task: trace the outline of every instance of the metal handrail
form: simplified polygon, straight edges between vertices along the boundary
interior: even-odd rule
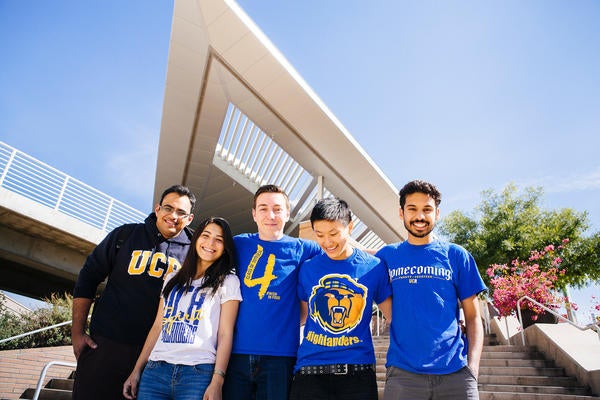
[[[523,327],[523,324],[520,305],[522,300],[527,300],[539,306],[546,311],[549,312],[563,321],[568,323],[581,331],[584,331],[590,329],[597,333],[600,341],[600,328],[595,324],[590,324],[583,326],[578,325],[566,318],[556,312],[545,305],[533,299],[528,296],[522,296],[517,302],[517,310],[519,322]],[[524,329],[521,329],[522,344],[525,345]]]
[[[46,375],[48,370],[52,366],[57,365],[71,367],[75,367],[78,365],[75,363],[60,361],[51,361],[46,364],[42,370],[40,374],[34,395],[32,400],[38,400],[43,384]]]
[[[117,200],[82,182],[24,153],[5,143],[0,140],[0,187],[27,198],[106,232],[110,231],[120,225],[136,221],[143,221],[146,214],[122,202]]]
[[[383,324],[382,322],[384,318],[377,304],[373,303],[371,315],[371,318],[375,313],[376,317],[376,325],[375,329],[376,333],[374,336],[379,337],[383,331]],[[371,319],[371,325],[372,323],[372,317]],[[372,328],[371,326],[371,330],[373,330]]]
[[[17,335],[7,338],[0,340],[0,344],[13,340],[28,336],[37,333],[51,329],[52,329],[72,323],[72,319],[64,322],[38,329],[28,332]]]
[[[76,367],[78,364],[62,361],[51,361],[46,364],[42,370],[40,374],[34,395],[32,400],[38,400],[42,387],[44,380],[48,370],[51,366],[56,365],[71,367]],[[71,324],[73,320],[69,320],[64,322],[41,328],[28,332],[0,340],[0,344],[31,335],[44,331],[66,325]]]

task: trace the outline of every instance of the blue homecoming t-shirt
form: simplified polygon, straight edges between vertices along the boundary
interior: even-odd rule
[[[302,264],[299,275],[298,294],[301,300],[308,302],[308,316],[304,330],[302,343],[299,348],[295,371],[304,366],[324,365],[337,363],[366,364],[376,363],[370,328],[373,301],[379,304],[392,294],[386,267],[380,260],[355,248],[353,254],[345,260],[333,260],[324,254],[315,257]]]
[[[243,300],[240,304],[234,332],[232,353],[283,356],[296,356],[300,336],[299,331],[300,308],[297,293],[298,266],[304,261],[322,252],[316,242],[286,236],[276,241],[265,241],[260,239],[257,233],[252,234],[241,234],[234,237],[234,241],[238,258],[237,269]]]
[[[473,257],[463,248],[453,243],[437,241],[424,245],[412,245],[406,241],[401,243],[385,246],[375,255],[386,263],[393,289],[392,306],[392,322],[390,330],[390,345],[387,356],[386,366],[394,366],[414,373],[437,374],[447,374],[455,372],[467,365],[467,350],[459,324],[459,302],[467,298],[486,290]]]

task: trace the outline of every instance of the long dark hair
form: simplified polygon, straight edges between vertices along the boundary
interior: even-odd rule
[[[197,228],[191,240],[191,244],[182,266],[171,280],[168,281],[163,290],[163,296],[166,298],[174,287],[182,287],[186,290],[190,288],[196,274],[197,264],[199,258],[196,249],[196,244],[199,238],[206,226],[212,223],[220,226],[223,232],[224,253],[214,263],[209,266],[204,275],[204,279],[201,288],[210,288],[213,295],[223,283],[227,275],[233,273],[234,269],[236,256],[232,233],[229,224],[224,218],[216,217],[209,217],[201,222]]]

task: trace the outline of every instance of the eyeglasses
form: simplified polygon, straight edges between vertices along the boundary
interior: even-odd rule
[[[168,214],[172,214],[174,211],[178,218],[185,218],[190,216],[191,214],[186,213],[185,211],[176,209],[169,205],[160,205],[159,208]]]

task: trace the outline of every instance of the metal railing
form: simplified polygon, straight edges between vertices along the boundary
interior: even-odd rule
[[[54,209],[104,231],[108,232],[123,224],[132,222],[143,221],[147,215],[115,199],[16,149],[0,141],[0,186],[50,208]]]
[[[55,365],[70,367],[75,367],[78,365],[75,363],[60,361],[51,361],[46,364],[40,374],[36,388],[32,400],[38,400],[40,395],[45,377],[49,368]]]
[[[41,392],[45,377],[50,367],[55,365],[71,367],[76,367],[78,364],[69,362],[61,361],[50,361],[45,365],[40,374],[34,395],[32,400],[38,400]],[[44,331],[66,325],[71,324],[73,320],[71,320],[56,324],[28,332],[10,337],[0,340],[0,344],[38,333]]]
[[[385,329],[385,322],[384,324],[385,319],[377,304],[373,303],[372,310],[372,316],[375,315],[376,319],[375,325],[375,329],[371,326],[371,331],[373,332],[374,330],[374,336],[378,337],[382,334]],[[373,321],[372,317],[371,320],[371,324],[372,326]]]
[[[517,302],[517,310],[519,323],[523,326],[523,323],[520,304],[524,300],[530,301],[540,307],[547,312],[549,312],[553,315],[560,319],[561,321],[566,322],[578,329],[578,330],[583,331],[590,329],[597,333],[600,341],[600,328],[595,324],[590,324],[583,326],[578,325],[546,306],[531,298],[527,296],[522,296]],[[525,345],[524,329],[521,327],[521,332],[522,344]]]
[[[56,328],[62,326],[67,325],[72,323],[72,319],[64,322],[45,327],[17,335],[3,339],[0,340],[0,344],[14,340],[31,335],[37,333]]]

